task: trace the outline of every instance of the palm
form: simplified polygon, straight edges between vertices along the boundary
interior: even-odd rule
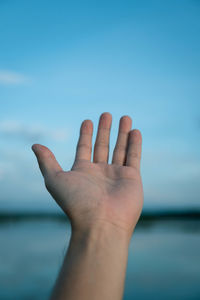
[[[135,149],[129,149],[129,157],[127,148],[128,138],[128,134],[130,130],[130,124],[127,128],[127,135],[120,136],[120,126],[119,131],[118,140],[114,151],[112,164],[107,164],[108,156],[108,150],[105,146],[109,138],[109,131],[103,131],[104,139],[101,130],[102,125],[100,121],[97,138],[94,151],[94,162],[90,162],[91,148],[89,146],[91,135],[89,134],[91,128],[87,126],[82,128],[81,134],[77,148],[76,158],[71,171],[65,172],[59,167],[55,176],[46,176],[45,180],[47,188],[57,202],[69,217],[73,226],[83,226],[87,223],[108,222],[127,230],[132,230],[138,219],[142,209],[143,199],[142,183],[139,168],[139,159],[140,155],[133,151]],[[122,142],[124,142],[124,149],[122,146]],[[98,139],[102,141],[98,144]],[[117,144],[121,142],[121,147]],[[133,142],[132,145],[137,150]],[[124,127],[122,122],[121,127]]]

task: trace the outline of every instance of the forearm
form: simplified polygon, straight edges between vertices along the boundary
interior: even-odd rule
[[[72,231],[72,234],[69,247],[60,273],[52,295],[51,300],[91,300],[121,300],[123,296],[124,285],[127,262],[129,239],[122,229],[117,228],[113,225],[109,225],[99,224],[99,226],[83,232]]]

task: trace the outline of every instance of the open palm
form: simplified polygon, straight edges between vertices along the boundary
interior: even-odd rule
[[[77,145],[75,161],[70,171],[64,172],[50,150],[44,146],[35,143],[32,148],[35,153],[48,190],[53,197],[70,219],[72,227],[83,229],[96,224],[107,223],[126,231],[131,234],[141,214],[143,202],[143,193],[142,182],[140,174],[140,163],[142,138],[139,130],[131,130],[132,122],[129,116],[124,116],[120,120],[118,136],[112,159],[112,163],[108,165],[109,141],[112,116],[108,113],[103,113],[100,117],[97,135],[93,153],[93,161],[91,163],[93,123],[89,120],[85,120],[81,125],[79,141]]]

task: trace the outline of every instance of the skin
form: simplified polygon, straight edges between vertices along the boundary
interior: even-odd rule
[[[70,244],[53,292],[51,299],[66,299],[70,300],[89,299],[122,299],[128,252],[128,246],[133,232],[141,213],[143,202],[143,191],[140,167],[142,140],[141,132],[136,129],[132,130],[132,119],[128,116],[124,116],[120,119],[118,136],[112,158],[112,163],[108,164],[109,141],[112,118],[111,113],[103,113],[100,117],[92,160],[92,143],[93,125],[91,120],[86,120],[81,124],[80,135],[76,150],[75,160],[70,171],[64,171],[58,163],[52,152],[46,147],[35,143],[32,148],[36,156],[48,191],[70,219],[72,230]],[[99,264],[93,263],[98,261]]]

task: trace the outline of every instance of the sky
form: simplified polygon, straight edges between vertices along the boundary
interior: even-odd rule
[[[94,124],[94,140],[99,117],[102,112],[110,112],[113,117],[110,155],[114,147],[120,116],[129,115],[133,121],[133,128],[140,129],[143,139],[141,170],[144,190],[144,209],[177,209],[200,208],[200,62],[200,0],[174,0],[162,1],[150,0],[96,1],[6,0],[0,0],[0,192],[0,211],[60,211],[46,190],[33,153],[31,149],[31,144],[38,143],[43,144],[50,148],[63,168],[68,171],[72,166],[81,123],[85,119],[91,119]]]

